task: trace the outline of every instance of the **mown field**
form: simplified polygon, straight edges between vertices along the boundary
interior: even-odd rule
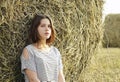
[[[82,82],[120,82],[120,48],[101,48],[103,49],[99,49],[98,53],[94,56],[92,57],[91,62],[91,63],[86,69],[82,75]]]

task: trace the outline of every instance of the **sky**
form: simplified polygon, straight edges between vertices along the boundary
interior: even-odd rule
[[[120,0],[104,0],[105,2],[105,4],[103,6],[104,10],[103,8],[103,19],[106,15],[111,14],[118,14],[119,13],[120,15]]]

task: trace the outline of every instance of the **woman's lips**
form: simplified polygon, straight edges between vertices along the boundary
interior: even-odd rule
[[[50,33],[45,33],[47,35]]]

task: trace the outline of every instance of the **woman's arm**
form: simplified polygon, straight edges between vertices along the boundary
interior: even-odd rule
[[[34,72],[28,69],[25,69],[25,72],[29,80],[29,82],[40,82],[40,81],[37,77],[37,76],[36,72]]]
[[[40,82],[40,81],[37,77],[37,73],[29,69],[26,69],[24,70],[29,80],[29,82]],[[24,58],[27,60],[29,57],[29,56],[28,52],[26,48],[24,48],[23,53]]]
[[[65,82],[65,80],[64,75],[62,70],[60,70],[59,73],[58,78],[58,82]]]

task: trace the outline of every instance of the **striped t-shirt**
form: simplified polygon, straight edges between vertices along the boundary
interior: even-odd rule
[[[21,61],[21,72],[24,74],[25,78],[25,82],[29,82],[29,81],[26,74],[25,75],[24,69],[26,69],[26,68],[30,70],[35,71],[37,73],[38,79],[40,79],[41,82],[50,81],[54,82],[58,82],[58,76],[59,70],[63,69],[62,61],[61,59],[61,55],[59,51],[56,47],[52,46],[50,48],[49,52],[43,52],[38,50],[31,44],[29,45],[26,46],[26,47],[29,54],[29,58],[27,59],[24,58],[23,53],[22,54],[20,57]]]

